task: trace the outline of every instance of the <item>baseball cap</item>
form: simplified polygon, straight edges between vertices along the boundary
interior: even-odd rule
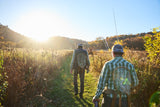
[[[78,48],[83,48],[83,44],[78,44]]]
[[[118,45],[114,45],[112,48],[112,51],[116,53],[124,53],[123,48],[120,44],[116,44]]]
[[[79,44],[77,45],[82,47],[84,45],[81,44]]]

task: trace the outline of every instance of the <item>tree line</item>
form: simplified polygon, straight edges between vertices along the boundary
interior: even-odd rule
[[[118,41],[123,41],[123,47],[126,47],[130,49],[139,50],[145,50],[144,43],[145,45],[144,37],[147,37],[154,34],[151,32],[147,32],[149,33],[140,33],[136,34],[122,35],[114,36],[110,37],[106,37],[105,40],[103,37],[99,37],[95,39],[97,40],[89,42],[89,44],[90,48],[95,49],[109,49],[109,48],[111,49],[115,42],[115,41],[120,40]]]

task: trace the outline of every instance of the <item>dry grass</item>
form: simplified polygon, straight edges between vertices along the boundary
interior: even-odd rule
[[[2,103],[5,106],[10,106],[14,107],[30,105],[35,105],[31,102],[35,99],[36,96],[41,96],[46,91],[47,83],[49,80],[54,78],[57,74],[58,69],[60,68],[62,63],[65,59],[70,53],[69,51],[63,51],[47,50],[41,49],[43,50],[23,49],[14,49],[10,50],[1,50],[1,56],[3,56],[4,64],[3,63],[4,71],[7,73],[8,77],[7,82],[8,80],[7,96]]]
[[[71,56],[72,52],[68,51],[45,50],[21,49],[14,49],[10,50],[1,50],[1,55],[3,58],[3,73],[7,73],[8,78],[6,78],[8,82],[8,87],[6,87],[7,91],[6,94],[7,94],[3,101],[1,101],[3,105],[8,107],[9,106],[15,107],[20,106],[36,106],[39,102],[40,104],[44,101],[47,101],[46,102],[42,104],[46,104],[50,102],[51,101],[44,98],[46,97],[43,96],[47,89],[48,83],[58,76],[58,72],[62,65],[66,60],[67,56]],[[155,65],[155,63],[153,62],[149,62],[149,59],[144,51],[133,51],[127,50],[125,53],[124,58],[130,62],[134,65],[140,82],[140,84],[136,93],[136,94],[132,95],[132,102],[135,107],[147,107],[149,103],[149,100],[151,96],[155,91],[159,90],[160,84],[160,75],[159,71],[160,71],[159,65]],[[93,55],[90,55],[90,61],[91,62],[90,71],[97,75],[100,73],[103,66],[105,62],[110,60],[112,57],[110,52],[105,52],[101,50],[102,51],[94,52]],[[68,61],[67,64],[65,65],[68,65]],[[44,106],[46,105],[41,105]]]

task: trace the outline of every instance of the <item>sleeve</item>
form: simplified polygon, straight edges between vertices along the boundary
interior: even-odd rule
[[[93,99],[98,99],[102,93],[106,85],[106,79],[108,71],[108,67],[107,64],[105,64],[102,69],[99,79],[98,85],[97,86],[97,90],[95,96],[94,95]]]
[[[75,59],[75,50],[74,50],[71,63],[70,67],[71,71],[74,67]]]
[[[133,83],[132,87],[136,87],[139,83],[139,82],[136,71],[135,70],[134,66],[132,66],[131,74],[132,82]]]
[[[87,51],[86,50],[87,54],[87,66],[90,66],[89,56]]]

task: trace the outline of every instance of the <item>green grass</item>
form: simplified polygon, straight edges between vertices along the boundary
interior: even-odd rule
[[[55,79],[54,79],[48,83],[48,86],[47,91],[44,96],[49,99],[51,100],[51,102],[47,104],[47,107],[81,107],[93,107],[92,99],[95,94],[96,89],[97,85],[97,79],[99,78],[95,78],[91,73],[85,74],[85,78],[84,89],[83,99],[80,99],[78,94],[76,97],[74,94],[73,76],[73,74],[70,74],[70,68],[71,56],[66,59],[66,60],[63,64]],[[78,80],[78,85],[80,85],[79,82],[79,77]]]

